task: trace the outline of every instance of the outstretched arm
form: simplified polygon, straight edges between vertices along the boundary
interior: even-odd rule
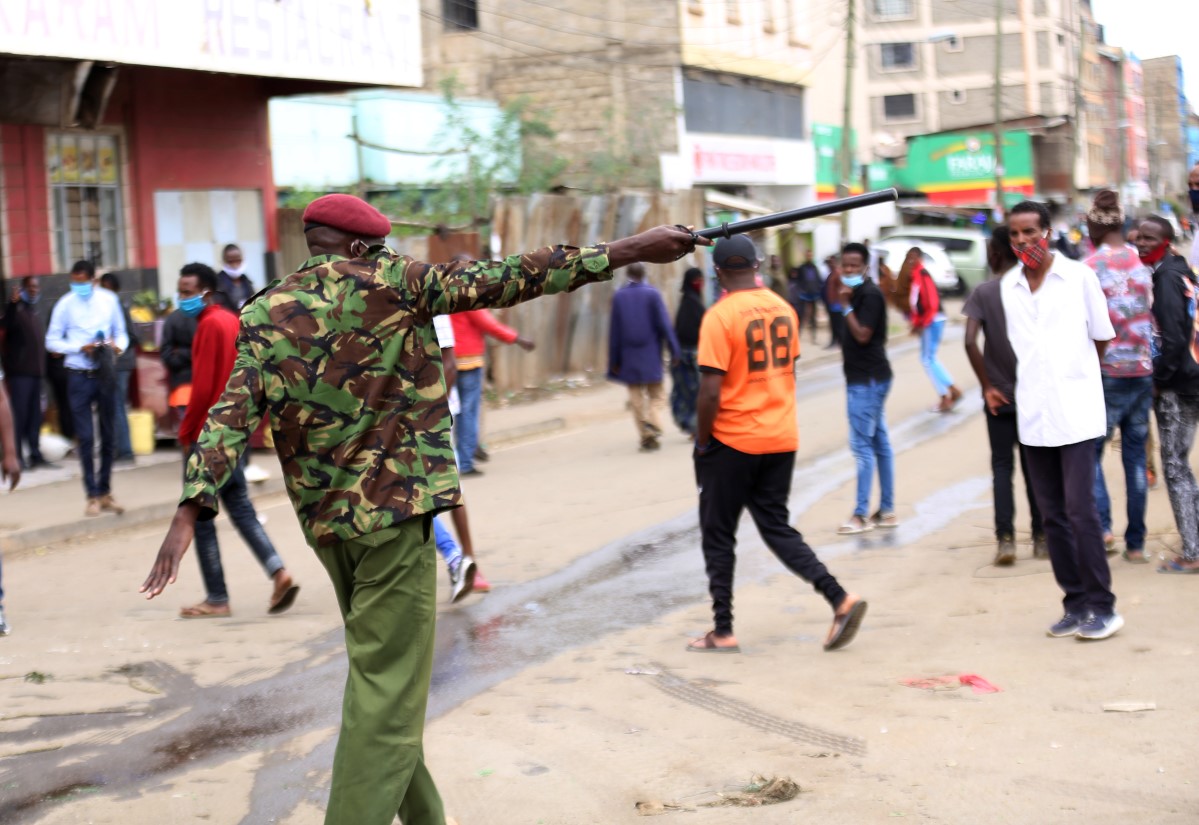
[[[410,263],[403,274],[410,290],[421,297],[421,309],[430,315],[456,313],[482,308],[511,306],[546,294],[572,291],[588,283],[611,279],[614,269],[638,261],[661,263],[677,260],[694,250],[697,240],[692,234],[677,227],[662,226],[626,239],[584,248],[563,246],[547,247],[522,255],[513,255],[500,262],[455,262],[437,265]]]

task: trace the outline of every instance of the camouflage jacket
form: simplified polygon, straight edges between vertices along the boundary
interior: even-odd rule
[[[450,421],[441,357],[432,322],[433,315],[512,305],[546,294],[562,292],[612,277],[605,245],[587,248],[552,247],[502,261],[430,265],[377,249],[365,260],[322,255],[308,260],[298,272],[272,284],[242,310],[236,364],[223,394],[211,410],[187,466],[182,501],[201,505],[201,519],[215,516],[219,493],[264,414],[269,419],[288,492],[310,545],[328,546],[392,527],[410,518],[458,505],[461,497],[450,436]]]

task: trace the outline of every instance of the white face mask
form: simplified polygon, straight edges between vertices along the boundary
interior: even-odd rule
[[[225,272],[235,277],[239,277],[245,274],[245,266],[234,268],[227,264],[223,267]]]

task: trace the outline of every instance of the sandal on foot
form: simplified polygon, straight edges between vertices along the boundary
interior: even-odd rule
[[[1193,567],[1186,566],[1175,559],[1164,564],[1157,569],[1158,573],[1168,574],[1191,575],[1199,574],[1199,566]]]
[[[203,602],[196,605],[181,608],[180,613],[180,618],[188,619],[209,618],[222,618],[231,616],[231,610],[227,604],[223,605],[214,605],[207,602]]]
[[[736,644],[729,646],[721,646],[717,644],[715,631],[708,631],[703,637],[693,640],[688,644],[686,649],[691,652],[710,653],[740,653],[740,647]]]
[[[1141,550],[1131,550],[1125,549],[1121,554],[1122,558],[1127,562],[1134,564],[1148,564],[1150,560]]]
[[[271,599],[268,609],[268,615],[277,615],[286,611],[293,605],[300,590],[300,586],[292,580],[290,585],[281,593]]]
[[[824,646],[824,651],[832,651],[847,646],[855,637],[867,611],[867,602],[861,599],[856,599],[843,614],[835,615],[829,637]]]

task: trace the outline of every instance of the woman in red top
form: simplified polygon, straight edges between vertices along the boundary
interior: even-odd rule
[[[962,394],[956,387],[952,377],[938,358],[938,351],[947,318],[941,310],[939,294],[936,286],[922,262],[922,250],[914,246],[907,254],[899,279],[904,279],[904,272],[910,272],[910,307],[911,335],[921,336],[921,362],[939,397],[939,403],[932,411],[940,413],[950,412]]]

